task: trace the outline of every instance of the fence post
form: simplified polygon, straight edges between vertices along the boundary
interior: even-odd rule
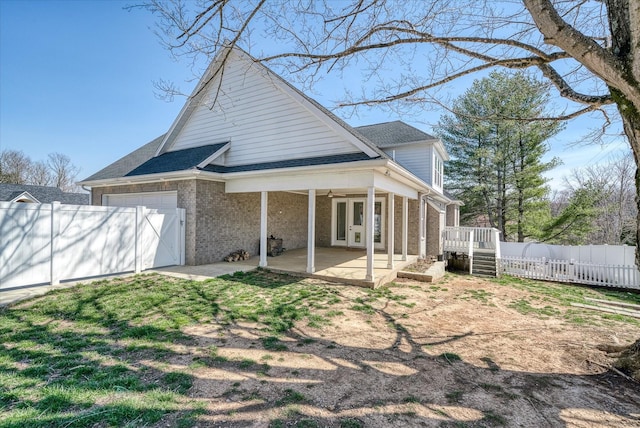
[[[135,273],[140,273],[142,270],[142,261],[143,257],[142,255],[143,251],[142,246],[142,230],[143,226],[144,214],[145,207],[141,206],[136,206],[135,219],[135,254],[134,269]]]
[[[50,247],[51,251],[50,260],[50,281],[51,285],[58,285],[60,282],[60,274],[56,262],[56,254],[58,250],[58,242],[60,230],[59,225],[59,214],[60,202],[56,201],[51,203],[51,210]]]
[[[495,243],[495,255],[496,259],[502,258],[501,257],[501,250],[500,231],[497,229],[493,229],[493,234],[494,234],[493,238]]]
[[[474,232],[472,229],[469,233],[469,273],[472,274],[473,272],[473,258],[474,238]]]

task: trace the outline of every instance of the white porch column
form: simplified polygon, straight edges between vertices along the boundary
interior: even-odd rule
[[[374,281],[374,240],[373,236],[374,224],[375,196],[375,189],[373,186],[368,188],[366,204],[366,218],[365,233],[367,256],[366,276],[365,281]]]
[[[407,260],[408,244],[408,198],[403,196],[402,205],[402,260],[405,261]]]
[[[394,204],[394,198],[395,194],[390,192],[388,195],[388,230],[387,228],[388,235],[387,240],[388,258],[388,262],[387,269],[394,269],[394,239],[395,233]]]
[[[315,273],[315,222],[316,200],[316,190],[311,188],[308,192],[308,238],[307,261],[307,273]]]
[[[259,267],[267,267],[267,229],[268,207],[268,192],[262,190],[261,195],[261,202],[260,225],[260,254]]]

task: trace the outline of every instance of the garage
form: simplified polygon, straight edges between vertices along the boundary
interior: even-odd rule
[[[177,191],[169,191],[167,192],[151,192],[139,193],[117,194],[106,194],[102,196],[102,205],[105,206],[130,207],[143,206],[153,209],[173,209],[177,208]]]

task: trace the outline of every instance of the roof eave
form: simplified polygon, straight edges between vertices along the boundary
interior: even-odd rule
[[[398,143],[390,143],[387,145],[383,144],[379,144],[378,147],[381,149],[394,149],[392,148],[403,146],[417,144],[434,144],[438,141],[440,140],[437,139],[428,139],[424,140],[421,140],[409,141]]]
[[[193,169],[188,170],[131,176],[128,176],[105,179],[79,182],[76,184],[92,188],[130,184],[141,184],[162,181],[175,181],[189,179],[199,178],[216,181],[224,181],[223,174]]]
[[[305,172],[306,171],[315,172],[325,170],[348,169],[366,169],[385,165],[387,158],[376,158],[374,159],[364,160],[349,162],[325,164],[309,166],[302,166],[283,168],[262,169],[258,170],[235,172],[221,174],[226,178],[235,178],[248,177],[256,175],[273,174],[284,172],[289,173]]]

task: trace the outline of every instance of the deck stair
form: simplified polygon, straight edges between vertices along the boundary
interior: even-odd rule
[[[464,227],[446,227],[442,233],[443,247],[444,254],[451,254],[462,255],[468,259],[468,266],[470,274],[480,276],[486,276],[495,277],[499,275],[498,264],[500,257],[500,232],[494,228]]]
[[[476,251],[473,255],[473,262],[471,266],[471,274],[477,276],[494,277],[498,276],[497,273],[497,262],[495,252],[491,251]]]

